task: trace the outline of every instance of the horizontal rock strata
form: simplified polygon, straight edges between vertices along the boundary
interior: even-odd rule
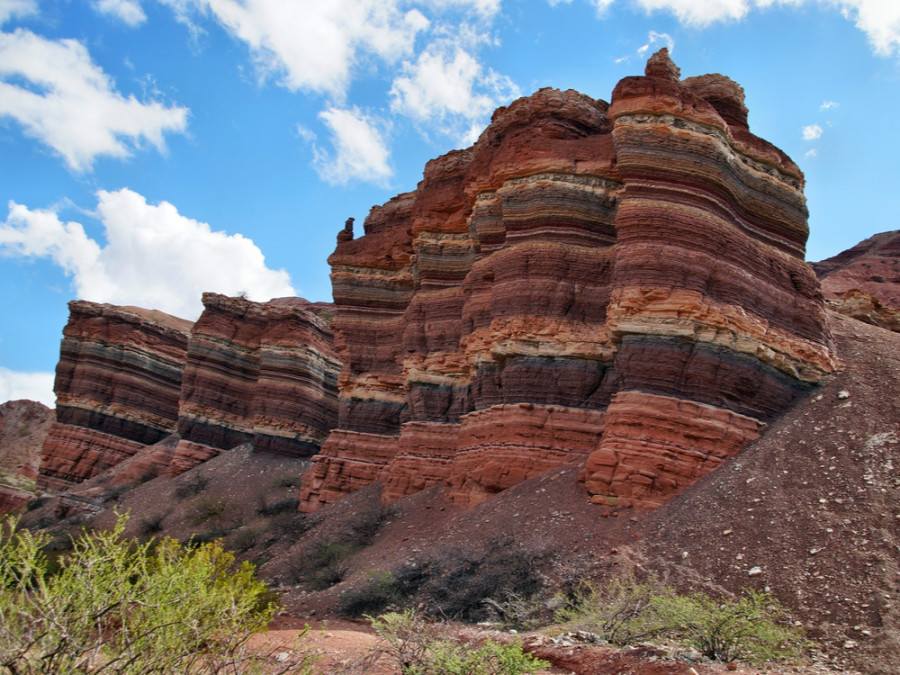
[[[802,173],[783,152],[749,132],[742,88],[721,74],[682,80],[664,49],[649,60],[645,76],[620,81],[609,104],[572,91],[543,90],[499,110],[474,146],[429,162],[418,188],[372,210],[358,240],[347,225],[330,260],[338,317],[334,324],[341,360],[338,429],[327,439],[303,485],[300,508],[309,512],[373,481],[383,481],[387,501],[441,482],[455,501],[468,505],[564,462],[584,460],[583,482],[597,503],[655,507],[726,460],[835,368],[818,280],[803,260],[808,232]]]
[[[263,303],[206,293],[204,312],[195,324],[158,312],[79,301],[70,303],[70,319],[64,334],[55,388],[58,402],[55,421],[42,450],[39,484],[45,490],[62,490],[118,464],[144,448],[174,437],[178,444],[169,452],[153,454],[155,465],[166,459],[168,473],[177,474],[242,443],[251,442],[255,450],[303,457],[315,453],[337,420],[337,377],[339,369],[330,326],[332,307],[291,297]]]
[[[177,422],[182,372],[185,360],[191,323],[163,313],[82,301],[69,302],[70,318],[64,330],[54,389],[57,397],[56,420],[43,446],[38,482],[41,489],[60,490],[91,477],[131,456],[141,448],[159,441],[174,431]]]
[[[172,461],[172,475],[177,474],[215,455],[244,443],[252,443],[255,450],[295,456],[307,456],[316,452],[336,421],[337,378],[339,365],[334,353],[327,306],[315,305],[299,298],[262,303],[205,292],[203,297],[204,311],[192,329],[184,373],[177,429],[181,439]]]

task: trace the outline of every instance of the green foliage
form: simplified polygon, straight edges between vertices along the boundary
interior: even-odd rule
[[[594,633],[601,640],[620,646],[652,638],[667,631],[669,626],[656,611],[652,602],[654,598],[664,599],[674,596],[674,591],[653,578],[645,582],[638,582],[631,574],[613,578],[609,583],[601,585],[588,582],[581,585],[556,612],[554,620],[570,629]]]
[[[740,598],[733,600],[717,600],[701,593],[685,596],[654,597],[652,604],[657,615],[683,635],[691,645],[710,659],[722,661],[744,660],[752,662],[797,659],[806,645],[802,630],[787,624],[787,612],[775,597],[769,594],[747,589]]]
[[[17,521],[6,519],[0,523],[0,673],[15,675],[112,673],[118,675],[186,673],[261,673],[263,657],[248,654],[245,649],[249,635],[266,627],[277,608],[266,586],[255,578],[254,569],[249,564],[235,565],[234,557],[215,542],[188,549],[169,539],[142,544],[122,538],[127,518],[120,517],[111,531],[84,533],[74,540],[72,551],[60,559],[58,572],[48,576],[48,560],[41,550],[48,540],[46,536],[16,529]],[[309,658],[304,655],[291,660],[297,672],[309,672]]]
[[[426,622],[412,610],[402,612],[389,613],[372,620],[372,625],[385,644],[383,651],[397,661],[403,675],[516,675],[535,672],[550,665],[523,652],[520,642],[505,644],[488,639],[481,644],[455,639],[437,625]]]
[[[640,583],[628,574],[602,585],[587,583],[577,590],[556,613],[555,619],[565,627],[595,633],[598,638],[617,645],[633,644],[638,641],[662,637],[676,640],[695,648],[708,658],[720,661],[743,660],[753,662],[796,659],[807,645],[802,630],[789,625],[787,612],[774,596],[748,589],[738,599],[715,599],[705,594],[677,595],[674,590],[653,578]]]

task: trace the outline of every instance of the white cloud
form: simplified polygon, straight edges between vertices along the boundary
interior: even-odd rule
[[[650,31],[648,35],[648,42],[637,49],[638,56],[644,59],[651,50],[655,53],[660,46],[664,46],[668,48],[669,52],[673,52],[675,45],[674,40],[668,33],[661,33],[654,31]]]
[[[55,407],[55,396],[53,389],[55,374],[45,372],[24,372],[16,371],[0,366],[0,402],[25,399],[39,402],[51,408]]]
[[[239,234],[212,231],[210,225],[182,216],[171,203],[148,204],[143,196],[128,189],[114,192],[98,191],[97,214],[105,229],[106,244],[102,245],[88,236],[80,223],[61,221],[54,210],[33,209],[11,202],[6,223],[0,223],[0,253],[9,256],[49,258],[71,277],[78,297],[92,301],[143,306],[190,319],[196,318],[202,309],[201,296],[205,290],[232,295],[244,292],[250,299],[264,301],[274,297],[296,295],[285,270],[272,270],[267,267],[262,253],[253,241]]]
[[[804,140],[809,141],[818,139],[822,136],[823,132],[822,127],[817,124],[810,124],[802,128],[802,135]]]
[[[169,107],[158,101],[140,102],[133,95],[126,98],[117,92],[111,79],[93,62],[86,48],[75,40],[51,41],[23,29],[10,33],[0,33],[0,117],[8,116],[18,121],[27,133],[54,149],[73,171],[88,171],[96,157],[103,155],[120,158],[129,157],[133,149],[149,143],[161,151],[165,150],[164,136],[165,132],[182,132],[186,127],[188,112],[187,108]],[[23,79],[31,86],[22,86],[16,82]]]
[[[283,86],[293,90],[306,90],[327,94],[342,101],[350,82],[353,69],[367,53],[391,63],[413,52],[416,36],[428,27],[429,20],[417,9],[403,10],[406,3],[399,0],[329,0],[325,2],[285,2],[281,0],[161,0],[173,8],[182,20],[186,20],[189,8],[210,14],[235,37],[247,45],[262,77],[276,77]],[[493,3],[473,2],[477,6]]]
[[[818,5],[825,9],[837,9],[867,35],[869,41],[876,53],[887,56],[900,52],[900,3],[895,0],[628,0],[648,12],[661,11],[673,13],[682,24],[695,27],[705,27],[720,21],[740,21],[752,10],[786,6]],[[616,0],[588,0],[593,4],[607,7]]]
[[[857,27],[867,34],[870,43],[878,55],[889,56],[900,52],[900,3],[895,0],[818,0],[826,4],[839,7],[846,18],[854,22]]]
[[[0,0],[0,26],[14,16],[22,17],[37,13],[37,4],[35,0]]]
[[[315,166],[321,177],[328,182],[334,184],[345,184],[352,180],[359,180],[385,186],[393,172],[389,164],[390,151],[387,144],[385,123],[363,113],[358,108],[346,109],[331,107],[318,114],[331,132],[334,155],[315,149]],[[305,131],[298,128],[298,132],[303,136]],[[307,131],[306,138],[311,139]]]
[[[816,157],[818,154],[818,150],[814,148],[809,150],[804,154],[804,158],[810,159]]]
[[[443,133],[454,137],[456,141],[467,144],[474,141],[492,111],[498,106],[521,95],[519,89],[511,79],[489,68],[485,69],[471,52],[485,37],[470,32],[437,40],[428,46],[415,61],[404,63],[401,76],[395,78],[390,93],[392,98],[391,110],[408,116],[417,122],[436,126]]]
[[[593,5],[595,8],[598,16],[602,17],[605,13],[608,8],[616,1],[614,0],[589,0],[589,4]]]
[[[839,103],[831,100],[825,100],[820,106],[819,110],[822,111],[839,107]]]
[[[110,15],[122,21],[131,27],[135,27],[143,23],[147,18],[140,4],[137,0],[95,0],[93,4],[96,10],[101,13]]]

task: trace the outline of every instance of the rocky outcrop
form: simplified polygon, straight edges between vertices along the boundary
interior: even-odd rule
[[[334,324],[341,360],[339,421],[304,480],[300,508],[309,511],[380,479],[388,501],[442,482],[458,503],[471,504],[566,461],[586,461],[582,481],[598,504],[655,507],[732,456],[783,411],[835,369],[819,283],[803,259],[808,232],[802,173],[785,154],[749,132],[742,88],[721,74],[683,80],[664,49],[650,60],[645,76],[626,78],[616,86],[610,105],[575,92],[546,89],[498,110],[475,145],[429,162],[418,188],[372,210],[358,240],[345,228],[329,261],[338,316]]]
[[[56,380],[57,418],[43,447],[39,484],[45,490],[62,490],[123,462],[151,445],[157,449],[141,455],[149,459],[129,463],[129,471],[166,471],[174,475],[234,446],[251,441],[255,450],[303,457],[316,451],[337,420],[336,387],[338,369],[329,322],[331,306],[311,303],[298,298],[279,299],[264,303],[206,293],[204,312],[195,324],[158,312],[79,301],[70,303],[70,320],[65,330]]]
[[[836,256],[811,265],[821,280],[823,293],[830,306],[838,312],[880,327],[900,332],[900,231],[891,231],[877,234]]]
[[[174,432],[177,421],[181,383],[191,323],[160,312],[81,301],[69,302],[70,318],[64,330],[54,389],[57,397],[56,420],[43,446],[38,483],[42,489],[59,490],[90,477],[126,459],[143,447],[157,442]]]
[[[172,460],[171,474],[177,474],[219,453],[245,443],[252,443],[255,450],[294,456],[307,456],[316,452],[337,420],[337,377],[339,366],[333,347],[333,335],[329,326],[331,306],[288,297],[263,304],[206,292],[203,297],[204,311],[192,330],[184,373],[177,431],[181,438]]]
[[[14,400],[0,404],[0,516],[17,510],[24,506],[27,501],[33,497],[42,444],[53,422],[53,410],[38,402],[27,400]]]

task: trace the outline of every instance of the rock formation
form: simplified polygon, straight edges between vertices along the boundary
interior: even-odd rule
[[[38,402],[27,400],[13,400],[0,404],[0,516],[17,510],[33,497],[42,444],[53,422],[53,410]]]
[[[303,484],[300,509],[310,511],[380,479],[388,501],[443,482],[456,502],[470,504],[567,461],[586,461],[581,480],[597,504],[654,507],[715,468],[760,433],[763,427],[835,369],[819,283],[803,259],[808,232],[802,173],[783,152],[749,132],[742,88],[721,74],[683,80],[664,49],[649,60],[645,76],[624,78],[616,87],[610,104],[572,91],[545,89],[499,110],[474,146],[428,162],[419,188],[372,209],[357,240],[345,228],[330,261],[337,316],[334,325],[341,361],[338,427],[329,436]]]
[[[823,294],[833,309],[859,320],[894,331],[900,331],[900,231],[891,231],[877,234],[836,256],[812,265],[822,283]]]
[[[38,485],[44,489],[59,490],[90,477],[136,453],[142,447],[156,443],[174,432],[177,419],[182,375],[191,323],[163,313],[82,301],[69,302],[70,316],[64,331],[54,389],[57,397],[56,420],[43,446]]]
[[[334,353],[332,332],[329,326],[330,305],[314,304],[299,298],[284,298],[264,304],[206,292],[203,297],[204,311],[192,330],[184,372],[177,430],[181,438],[172,461],[171,474],[177,474],[225,450],[250,441],[256,450],[295,456],[307,456],[316,453],[337,419],[337,376],[340,366]]]
[[[203,314],[195,324],[158,312],[79,301],[70,303],[70,318],[64,332],[56,380],[57,418],[43,447],[39,484],[45,490],[60,490],[91,477],[151,446],[157,447],[147,468],[176,474],[224,450],[249,441],[259,451],[303,456],[314,453],[337,420],[336,383],[339,365],[334,354],[329,318],[330,305],[314,304],[294,297],[262,303],[205,293]]]

